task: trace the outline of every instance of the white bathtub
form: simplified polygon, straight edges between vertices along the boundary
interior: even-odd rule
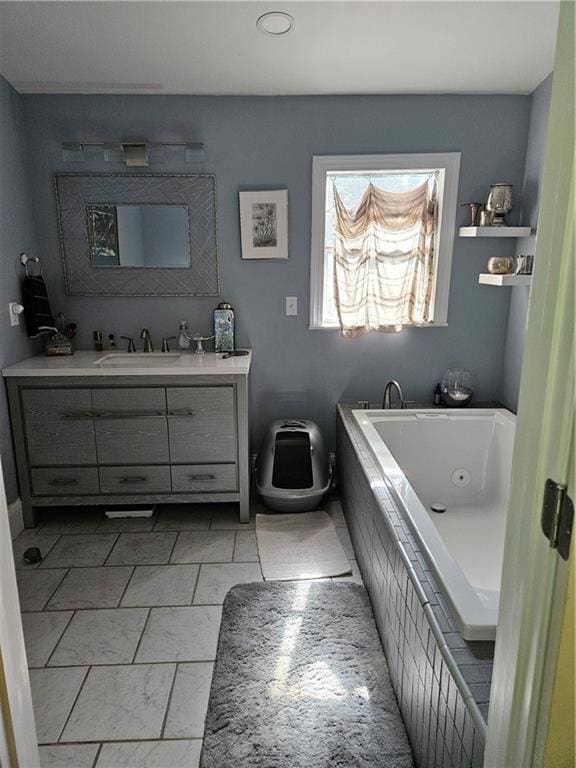
[[[496,630],[516,416],[504,409],[435,410],[354,410],[353,414],[363,433],[372,454],[379,464],[396,501],[404,511],[415,536],[452,610],[453,617],[464,638],[470,640],[494,640]],[[430,511],[433,504],[445,505],[446,511],[441,513]]]

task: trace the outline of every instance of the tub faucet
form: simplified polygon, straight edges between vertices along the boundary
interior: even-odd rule
[[[394,380],[392,380],[387,383],[385,387],[382,405],[383,409],[392,409],[391,400],[391,393],[392,389],[395,389],[398,397],[400,400],[400,408],[405,408],[405,403],[402,389],[399,383]]]
[[[150,353],[154,351],[152,341],[149,330],[147,328],[143,328],[140,335],[141,339],[144,339],[144,353]]]

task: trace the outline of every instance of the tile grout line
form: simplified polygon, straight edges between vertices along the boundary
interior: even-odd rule
[[[103,743],[100,743],[97,748],[94,760],[91,766],[91,768],[96,768],[99,758],[103,748]]]
[[[167,565],[171,565],[172,559],[180,534],[179,532],[175,532],[176,536],[175,534],[174,540],[172,544],[168,558]]]
[[[68,713],[63,726],[59,732],[58,738],[56,743],[67,743],[65,742],[61,742],[61,739],[67,726],[72,713],[75,707],[82,692],[86,682],[89,674],[92,668],[89,664],[86,668],[86,672],[83,678],[80,686]]]
[[[132,566],[132,571],[126,582],[119,600],[117,604],[114,608],[118,608],[122,607],[122,602],[125,596],[131,582],[132,582],[137,566]],[[125,567],[124,565],[120,567]]]
[[[151,615],[152,609],[153,608],[149,607],[147,609],[148,612],[144,623],[142,629],[140,636],[136,645],[136,647],[130,663],[132,665],[136,665],[136,658],[141,645],[142,639],[145,633],[148,626]]]
[[[162,740],[164,739],[164,735],[166,724],[175,686],[175,683],[179,667],[179,663],[175,663],[175,667],[174,672],[172,678],[170,689],[162,722],[159,739]]]
[[[198,564],[198,568],[194,584],[194,587],[192,591],[191,600],[189,604],[192,607],[194,604],[194,600],[199,582],[200,577],[200,573],[202,564]]]
[[[69,618],[61,633],[50,654],[44,665],[44,668],[55,668],[49,666],[49,663],[57,649],[59,644],[62,640],[63,636],[70,625],[77,611],[72,610],[72,614]],[[47,611],[43,613],[51,613]]]
[[[42,612],[46,611],[49,603],[52,599],[64,580],[68,575],[71,569],[69,568],[65,568],[65,572],[52,591],[40,610]]]

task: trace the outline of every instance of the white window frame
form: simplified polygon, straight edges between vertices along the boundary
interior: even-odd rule
[[[447,326],[449,293],[455,230],[455,222],[461,153],[352,155],[313,156],[312,181],[311,265],[310,300],[310,329],[327,330],[338,329],[338,324],[325,322],[323,318],[324,287],[326,195],[326,173],[331,172],[357,172],[367,171],[371,173],[410,172],[422,172],[444,169],[443,180],[438,186],[439,220],[437,257],[435,261],[435,292],[433,308],[434,321],[425,327]]]

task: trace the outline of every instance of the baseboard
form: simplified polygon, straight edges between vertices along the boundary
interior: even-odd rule
[[[8,517],[11,534],[11,538],[14,539],[24,530],[22,504],[20,499],[18,499],[8,505]]]

